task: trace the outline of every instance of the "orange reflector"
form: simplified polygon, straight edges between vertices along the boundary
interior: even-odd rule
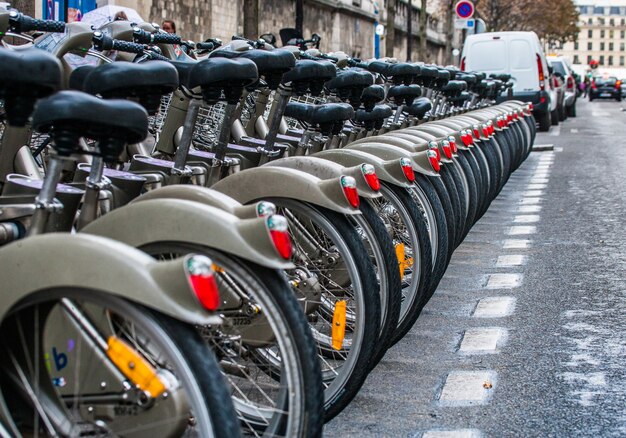
[[[336,350],[341,350],[343,346],[344,336],[345,338],[346,318],[346,300],[340,300],[335,303],[332,324],[332,348]]]
[[[407,258],[405,252],[405,246],[403,243],[395,244],[395,251],[398,262],[400,273],[401,280],[403,280],[405,272],[407,268],[411,268],[413,265],[413,258]]]
[[[131,382],[142,390],[148,393],[154,398],[160,396],[167,389],[164,383],[160,380],[155,368],[127,343],[115,336],[109,336],[107,343],[108,347],[106,352],[107,356],[113,363]]]

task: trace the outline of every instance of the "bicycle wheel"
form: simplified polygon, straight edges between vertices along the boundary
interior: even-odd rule
[[[398,268],[399,262],[396,249],[387,229],[386,224],[373,207],[373,205],[377,199],[362,199],[360,207],[361,215],[347,216],[353,224],[361,237],[371,261],[375,268],[380,295],[381,307],[381,315],[379,341],[371,361],[371,368],[375,367],[392,344],[392,338],[399,322],[403,298],[403,293],[400,273]]]
[[[321,367],[324,387],[325,416],[326,422],[341,412],[354,397],[364,382],[370,369],[370,362],[378,342],[380,315],[380,300],[375,272],[361,239],[354,228],[344,216],[324,208],[310,205],[297,200],[284,198],[269,198],[277,207],[277,213],[287,218],[294,247],[293,261],[297,268],[290,275],[297,271],[305,272],[309,280],[317,282],[320,288],[319,296],[306,299],[306,311],[316,344]]]
[[[137,437],[156,436],[238,436],[240,431],[227,388],[213,354],[191,326],[131,302],[95,291],[53,290],[36,294],[2,321],[2,333],[13,333],[2,338],[0,366],[0,386],[16,429],[26,435],[99,436],[109,435]],[[114,363],[124,363],[130,360],[128,369],[149,370],[142,376],[150,378],[150,386],[146,387],[145,380],[133,379]],[[100,341],[111,347],[105,353]]]
[[[140,249],[158,259],[172,259],[191,253],[207,255],[216,264],[217,280],[223,305],[218,309],[226,323],[221,327],[198,327],[199,332],[215,351],[223,373],[230,385],[232,399],[242,428],[246,435],[257,436],[287,436],[314,437],[321,436],[323,421],[323,392],[320,368],[316,358],[315,344],[306,319],[294,294],[280,273],[210,248],[178,242],[159,242]]]

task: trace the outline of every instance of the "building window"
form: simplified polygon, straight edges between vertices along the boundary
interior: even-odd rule
[[[604,57],[602,54],[599,58],[599,63],[600,65],[604,65]]]
[[[621,24],[622,26],[626,25],[626,19],[622,18],[621,20]]]
[[[588,38],[592,38],[593,36],[593,30],[589,29],[588,32]]]
[[[614,32],[615,31],[611,30],[609,32],[609,38],[612,39],[614,38]]]
[[[622,42],[620,44],[620,51],[624,51],[625,49],[625,44],[626,43]]]
[[[620,56],[619,60],[619,64],[620,66],[624,66],[625,64],[624,65],[625,58],[624,56]]]
[[[598,24],[600,25],[604,25],[605,23],[605,22],[604,18],[598,18]]]
[[[573,63],[576,64],[580,64],[579,56],[578,55],[574,55]],[[623,60],[623,57],[622,58]]]
[[[591,60],[592,62],[592,57],[593,56],[589,55],[587,57],[587,64],[590,64]]]
[[[605,38],[605,30],[601,30],[600,33],[600,38]]]
[[[604,7],[596,7],[598,6],[594,7],[593,12],[596,15],[603,15],[604,13]]]
[[[609,51],[613,51],[614,50],[614,46],[613,42],[610,42],[609,45]]]
[[[613,56],[608,56],[608,65],[611,66],[613,65]]]
[[[612,17],[609,21],[609,25],[614,26],[615,23],[613,18]]]
[[[625,36],[625,32],[626,31],[622,30],[620,32],[620,38],[623,39],[624,39],[626,35]]]
[[[574,50],[579,50],[579,46],[578,42],[575,42],[574,45]]]
[[[605,50],[605,44],[606,43],[602,42],[600,44],[600,50],[603,51]]]
[[[587,50],[593,50],[592,46],[592,42],[588,42],[587,46]]]
[[[620,8],[615,6],[611,6],[613,7],[610,7],[610,15],[619,15],[620,13]]]
[[[593,25],[593,18],[589,18],[588,21],[588,25]]]

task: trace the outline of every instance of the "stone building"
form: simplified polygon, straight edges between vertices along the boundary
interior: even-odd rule
[[[387,21],[386,0],[304,0],[303,29],[305,38],[315,32],[322,36],[321,49],[327,51],[342,50],[351,55],[366,59],[374,56],[374,24],[376,20],[384,25]],[[177,32],[186,38],[198,41],[214,36],[227,42],[234,34],[243,34],[243,0],[97,0],[98,6],[112,4],[133,8],[147,21],[161,23],[165,18],[176,21]],[[413,38],[411,59],[442,63],[444,59],[445,35],[443,18],[439,18],[439,1],[428,0],[427,58],[418,57],[419,9],[420,0],[413,0],[412,29]],[[295,27],[295,0],[259,0],[259,33],[272,32],[278,37],[278,30],[285,27]],[[394,56],[404,61],[407,57],[407,22],[408,0],[396,0]],[[30,7],[33,0],[12,0],[17,8],[17,3]],[[386,44],[391,44],[382,36],[380,54],[384,57]],[[34,0],[40,17],[41,0]],[[377,16],[376,7],[380,10]]]
[[[598,61],[601,67],[608,68],[626,68],[626,0],[577,0],[576,4],[580,13],[579,24],[580,30],[577,42],[567,42],[558,52],[570,59],[574,65],[587,66],[592,59]]]

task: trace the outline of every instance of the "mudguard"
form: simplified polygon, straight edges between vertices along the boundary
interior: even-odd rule
[[[165,186],[152,190],[133,200],[132,203],[155,199],[175,199],[192,201],[218,208],[235,216],[240,219],[249,219],[258,217],[258,213],[259,203],[248,205],[244,205],[232,198],[220,192],[205,187],[187,184],[175,184],[173,185]]]
[[[459,126],[453,123],[439,123],[442,122],[447,122],[447,119],[442,119],[444,120],[431,122],[419,126],[424,132],[431,133],[440,137],[454,136],[457,147],[460,150],[468,150],[470,147],[465,146],[461,138],[460,130],[464,129]]]
[[[362,163],[373,165],[376,170],[376,174],[380,180],[392,184],[408,188],[413,186],[405,177],[400,165],[399,159],[389,160],[384,160],[377,156],[366,152],[354,149],[334,149],[322,151],[314,155],[326,160],[330,160],[345,166],[353,166]]]
[[[447,158],[444,154],[441,144],[436,136],[425,132],[420,132],[416,130],[408,131],[405,128],[404,130],[391,132],[387,134],[388,136],[400,138],[404,139],[411,142],[416,143],[417,141],[418,150],[428,150],[428,143],[423,143],[426,142],[435,141],[439,149],[440,155],[440,162],[445,163],[451,163],[451,160]]]
[[[351,207],[345,197],[340,183],[337,178],[327,180],[323,180],[307,173],[294,169],[271,166],[262,166],[235,173],[213,185],[212,188],[226,194],[243,203],[247,203],[266,198],[288,198],[295,199],[332,210],[344,214],[359,214],[359,210]]]
[[[192,324],[220,324],[221,318],[205,311],[196,300],[184,272],[183,260],[179,259],[171,262],[159,262],[144,253],[122,243],[101,237],[85,234],[50,233],[19,240],[3,247],[0,251],[0,276],[3,280],[3,292],[0,296],[0,320],[4,319],[9,310],[34,293],[57,290],[62,297],[77,291],[99,292],[118,296]],[[32,267],[37,269],[35,276]]]
[[[222,210],[205,204],[184,200],[159,198],[135,203],[116,209],[86,226],[81,232],[112,238],[137,248],[160,242],[180,242],[214,248],[272,269],[288,269],[294,267],[291,263],[281,258],[272,243],[264,218],[248,219],[242,220]]]
[[[271,161],[264,166],[271,166],[294,169],[308,173],[324,180],[333,178],[337,178],[345,175],[354,177],[357,182],[358,195],[367,198],[376,198],[382,196],[379,192],[372,190],[368,184],[361,170],[362,163],[358,163],[350,167],[346,167],[330,160],[315,156],[300,156],[296,157],[289,157]]]
[[[411,163],[414,170],[419,173],[431,176],[438,176],[439,174],[432,169],[427,155],[427,151],[413,152],[413,151],[387,144],[377,143],[364,143],[356,145],[351,145],[346,148],[366,152],[379,157],[385,160],[392,160],[402,158],[407,158],[411,160]]]

